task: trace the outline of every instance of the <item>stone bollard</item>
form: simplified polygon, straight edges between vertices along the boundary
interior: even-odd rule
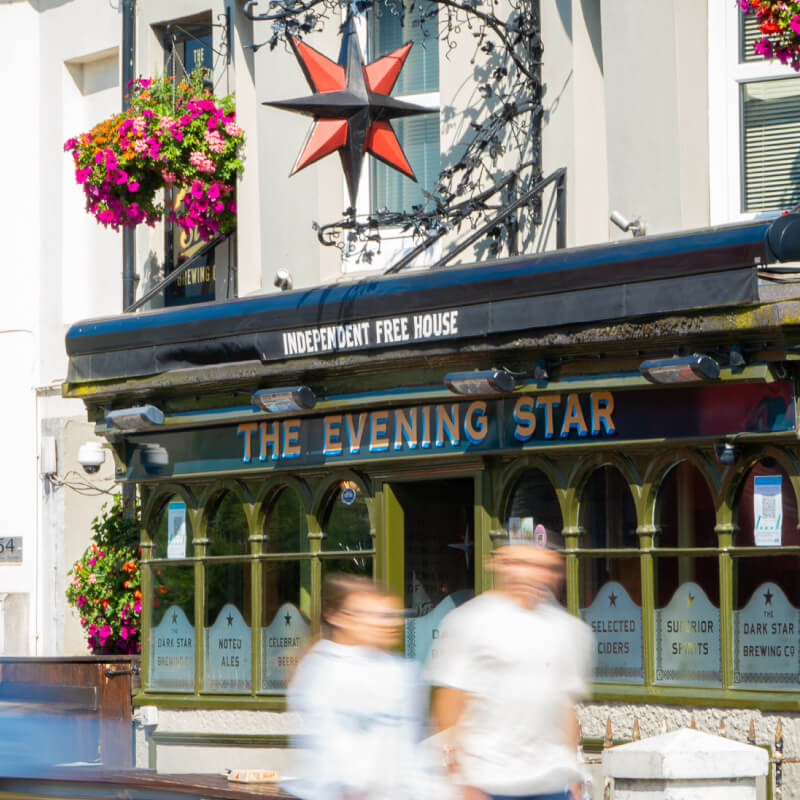
[[[732,741],[726,738],[689,729],[681,729],[665,734],[608,749],[603,755],[603,775],[613,779],[613,800],[756,800],[756,779],[768,773],[768,752],[762,748]]]

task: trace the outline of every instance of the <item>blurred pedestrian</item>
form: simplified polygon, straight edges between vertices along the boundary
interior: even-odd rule
[[[557,605],[554,598],[563,579],[563,557],[558,551],[535,545],[531,542],[506,544],[496,549],[487,562],[495,577],[495,587],[450,612],[442,624],[437,655],[428,662],[427,677],[437,687],[433,703],[433,713],[447,766],[455,782],[495,798],[564,800],[583,777],[576,758],[578,727],[573,703],[585,696],[591,664],[592,640],[589,628]]]
[[[288,710],[300,713],[303,733],[293,743],[296,748],[293,772],[299,780],[286,783],[287,789],[305,800],[383,800],[419,797],[420,768],[417,747],[426,726],[426,700],[416,663],[388,651],[399,642],[404,614],[397,599],[364,577],[337,575],[327,578],[323,593],[323,618],[330,636],[319,641],[300,662],[288,690]]]

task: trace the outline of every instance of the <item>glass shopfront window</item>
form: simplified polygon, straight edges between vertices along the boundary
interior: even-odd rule
[[[734,683],[741,686],[768,689],[796,689],[800,682],[800,583],[797,579],[800,569],[800,555],[781,551],[800,545],[800,533],[797,528],[797,503],[792,485],[785,471],[772,459],[765,459],[753,466],[743,480],[737,502],[737,527],[733,552],[734,602]]]
[[[619,470],[607,464],[594,471],[585,484],[580,503],[581,544],[585,551],[579,559],[579,591],[580,615],[592,629],[595,639],[595,681],[643,682],[641,574],[635,509],[630,489]]]
[[[156,518],[152,536],[153,558],[162,560],[149,567],[150,596],[145,599],[150,605],[149,656],[149,686],[154,689],[171,692],[193,692],[195,676],[194,607],[195,586],[193,566],[184,559],[191,554],[192,546],[191,526],[186,513],[186,505],[181,498],[174,496],[165,501]]]
[[[251,565],[245,560],[230,561],[232,557],[245,555],[248,551],[248,525],[241,501],[233,492],[225,491],[213,501],[207,525],[208,559],[205,568],[205,650],[204,690],[216,693],[250,693],[252,677],[251,586]]]
[[[290,488],[283,488],[272,499],[264,524],[264,556],[261,561],[261,670],[260,691],[269,694],[285,693],[294,668],[311,642],[311,558],[298,559],[297,554],[309,552],[308,527],[305,511],[298,494]],[[290,558],[283,554],[296,554]]]
[[[657,524],[655,559],[656,608],[655,619],[656,681],[665,683],[718,685],[721,681],[720,598],[719,564],[716,549],[718,543],[715,528],[716,515],[713,501],[706,481],[697,467],[687,462],[681,462],[671,469],[662,482],[656,506]]]

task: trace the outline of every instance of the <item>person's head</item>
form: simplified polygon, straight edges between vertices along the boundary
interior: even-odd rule
[[[323,619],[330,629],[331,639],[339,644],[389,649],[397,644],[401,633],[403,614],[399,600],[367,577],[342,574],[335,574],[327,577],[323,589]]]
[[[508,595],[525,607],[532,607],[549,595],[557,595],[564,573],[563,555],[556,550],[531,544],[504,544],[493,551],[490,557],[489,566],[496,576],[495,588]]]

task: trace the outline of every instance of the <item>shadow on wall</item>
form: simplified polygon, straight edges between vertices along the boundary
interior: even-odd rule
[[[31,7],[38,12],[45,12],[75,1],[73,0],[29,0]]]

